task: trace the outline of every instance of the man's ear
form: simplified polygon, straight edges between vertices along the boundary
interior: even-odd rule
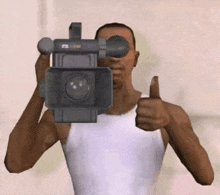
[[[140,54],[139,51],[135,51],[135,56],[134,67],[136,67],[138,60]]]

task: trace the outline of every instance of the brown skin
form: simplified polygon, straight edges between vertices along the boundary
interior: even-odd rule
[[[139,52],[134,49],[131,32],[125,28],[112,27],[102,29],[99,33],[98,37],[103,37],[107,39],[115,35],[123,36],[128,42],[129,46],[129,51],[124,57],[120,58],[107,57],[98,61],[98,66],[109,66],[113,71],[113,105],[107,110],[107,114],[122,114],[127,112],[133,108],[136,104],[138,105],[136,111],[136,126],[145,131],[153,131],[157,129],[161,129],[162,134],[165,147],[170,144],[178,156],[181,161],[191,173],[197,182],[203,185],[210,185],[214,178],[214,173],[206,151],[200,144],[198,138],[194,133],[188,116],[181,107],[165,102],[160,98],[158,81],[157,77],[153,77],[150,88],[150,98],[141,98],[141,93],[133,88],[131,77],[132,70],[136,66],[139,56]],[[47,110],[40,121],[38,123],[44,100],[39,97],[38,84],[31,99],[18,122],[10,135],[9,140],[8,147],[5,159],[5,165],[9,172],[18,173],[26,170],[32,167],[46,150],[48,149],[59,140],[64,145],[70,129],[70,124],[55,123],[52,111]],[[49,55],[40,55],[35,67],[36,68],[37,82],[45,76],[45,71],[49,66]]]
[[[4,163],[9,172],[14,173],[19,173],[28,169],[34,166],[34,165],[44,152],[48,149],[59,140],[64,143],[67,136],[70,128],[69,124],[63,124],[55,123],[52,111],[47,110],[43,115],[42,119],[38,122],[42,111],[44,100],[39,96],[38,83],[45,75],[45,71],[49,66],[50,55],[40,55],[36,63],[35,67],[37,79],[37,86],[28,104],[19,120],[15,126],[9,137],[8,147]]]
[[[150,98],[142,98],[138,101],[138,105],[136,111],[137,114],[136,119],[136,126],[146,131],[153,131],[157,129],[161,129],[163,133],[168,135],[169,143],[181,161],[190,172],[194,178],[197,182],[203,185],[211,185],[214,179],[214,172],[205,149],[201,146],[198,138],[194,132],[189,118],[188,116],[182,108],[178,106],[162,101],[159,94],[159,86],[157,77],[153,77],[150,87]]]

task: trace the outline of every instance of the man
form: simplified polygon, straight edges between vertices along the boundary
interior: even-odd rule
[[[137,65],[139,53],[135,48],[135,39],[132,29],[122,24],[115,23],[102,26],[97,32],[96,38],[101,37],[108,39],[116,34],[123,37],[127,40],[129,47],[128,53],[121,58],[106,57],[98,61],[98,67],[106,66],[111,68],[113,72],[113,105],[107,110],[106,114],[98,115],[98,123],[74,124],[54,123],[53,111],[47,110],[44,114],[42,118],[38,123],[44,101],[39,95],[38,84],[31,99],[18,122],[10,135],[7,152],[5,159],[5,164],[9,172],[19,173],[33,167],[36,162],[46,150],[59,140],[60,140],[66,157],[67,165],[73,181],[75,193],[78,195],[91,194],[101,195],[110,194],[151,194],[153,186],[159,173],[164,153],[168,143],[170,144],[182,162],[190,172],[197,182],[203,185],[210,185],[214,178],[214,173],[207,154],[194,133],[188,116],[181,107],[162,101],[159,94],[158,77],[153,77],[150,87],[150,96],[147,97],[134,89],[132,84],[131,77],[132,70]],[[37,84],[44,77],[45,71],[49,66],[49,56],[41,54],[35,66],[36,68]]]

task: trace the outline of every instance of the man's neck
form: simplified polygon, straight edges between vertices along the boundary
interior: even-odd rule
[[[113,90],[113,105],[108,109],[107,109],[106,113],[109,114],[114,114],[116,115],[123,114],[131,110],[137,103],[141,95],[141,92],[135,90],[131,84],[129,87],[125,85],[120,88],[117,88]]]

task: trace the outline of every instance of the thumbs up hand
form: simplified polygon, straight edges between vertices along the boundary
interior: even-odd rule
[[[159,88],[158,77],[156,76],[155,75],[152,79],[150,87],[150,97],[148,98],[140,98],[137,104],[136,114],[137,114],[135,119],[137,127],[147,131],[153,131],[161,128],[164,127],[169,124],[170,120],[170,116],[168,111],[166,108],[165,104],[161,99],[159,93]]]

